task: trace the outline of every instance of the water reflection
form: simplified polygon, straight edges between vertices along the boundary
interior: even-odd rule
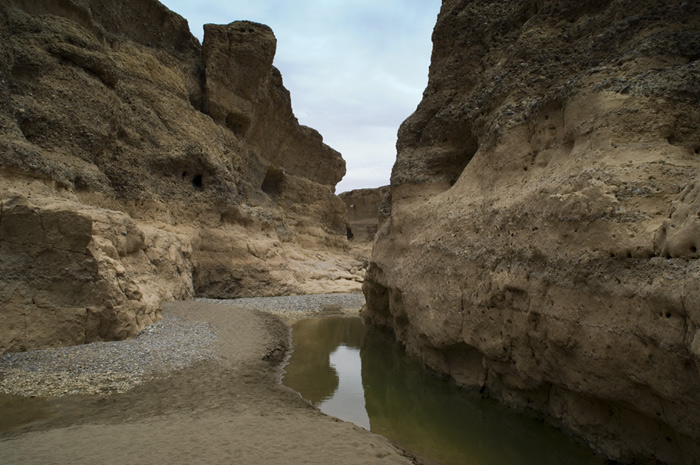
[[[318,406],[325,413],[354,423],[366,429],[370,429],[370,422],[365,405],[365,394],[362,382],[360,350],[341,345],[330,354],[330,363],[338,375],[338,386],[333,395],[322,401]]]
[[[390,334],[372,328],[367,331],[359,318],[334,317],[299,321],[293,325],[294,352],[286,369],[284,383],[299,392],[326,413],[357,424],[386,437],[396,444],[441,465],[462,464],[486,465],[573,464],[599,465],[603,462],[559,432],[541,422],[516,415],[493,402],[470,396],[449,383],[433,376],[414,360],[406,356]]]
[[[303,397],[311,401],[317,406],[323,401],[332,397],[338,387],[339,381],[337,370],[330,364],[330,354],[342,345],[359,350],[364,341],[365,331],[364,326],[359,318],[318,318],[299,321],[293,325],[294,350],[284,377],[284,384],[301,393]]]

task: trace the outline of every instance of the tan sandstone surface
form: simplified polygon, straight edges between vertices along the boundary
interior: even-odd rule
[[[167,304],[164,312],[167,318],[174,317],[186,324],[207,324],[216,330],[216,341],[212,347],[215,357],[150,381],[124,393],[105,396],[72,396],[59,399],[53,406],[53,414],[30,424],[0,431],[0,462],[7,465],[34,464],[193,464],[197,463],[218,464],[406,464],[415,463],[381,437],[361,428],[322,414],[290,389],[279,384],[281,358],[289,342],[289,328],[272,316],[238,306],[207,303],[180,302]]]
[[[157,319],[161,302],[201,296],[223,298],[358,290],[365,270],[348,255],[344,204],[334,195],[335,186],[346,171],[341,154],[324,144],[318,132],[298,123],[279,72],[272,64],[277,41],[268,26],[242,21],[223,26],[207,25],[202,45],[190,33],[186,21],[154,0],[10,0],[0,3],[0,329],[0,352],[128,337]]]
[[[547,418],[582,438],[603,455],[627,463],[700,464],[700,83],[700,5],[696,2],[603,0],[599,1],[480,2],[444,0],[434,33],[429,83],[419,108],[399,129],[398,153],[391,180],[391,216],[379,231],[364,286],[367,320],[392,327],[399,339],[428,364],[465,386]]]

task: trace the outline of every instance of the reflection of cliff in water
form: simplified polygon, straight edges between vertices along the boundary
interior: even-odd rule
[[[341,345],[361,350],[365,335],[365,328],[360,318],[330,317],[304,320],[293,324],[293,343],[294,349],[284,376],[284,384],[301,393],[303,397],[311,401],[316,405],[332,396],[338,387],[339,380],[337,370],[330,364],[330,355]]]
[[[601,462],[561,433],[539,421],[517,415],[495,403],[464,392],[451,383],[437,378],[404,352],[390,333],[376,328],[365,328],[359,318],[323,318],[298,322],[293,325],[294,351],[284,379],[286,385],[295,389],[326,413],[362,425],[353,415],[345,415],[341,412],[366,409],[371,431],[383,435],[399,446],[441,465],[470,463],[476,465],[541,465],[565,463],[575,465],[597,465]],[[362,385],[364,389],[364,399],[351,399],[339,388],[339,380],[359,376],[343,370],[358,368],[356,363],[337,363],[336,369],[331,364],[331,354],[350,352],[360,350]]]
[[[437,378],[416,361],[408,357],[389,332],[370,327],[361,351],[363,383],[365,387],[365,404],[370,419],[371,431],[385,436],[395,443],[419,455],[425,456],[440,464],[465,463],[465,457],[471,463],[480,465],[491,464],[596,464],[600,462],[589,453],[571,442],[559,432],[535,420],[516,415],[488,400],[480,399],[461,390],[451,383]]]

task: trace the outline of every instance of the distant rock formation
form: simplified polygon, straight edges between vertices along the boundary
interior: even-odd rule
[[[459,384],[545,416],[588,441],[598,451],[621,462],[685,464],[700,463],[700,140],[700,6],[697,2],[615,1],[476,2],[464,0],[444,0],[434,33],[429,83],[417,111],[400,127],[397,158],[391,181],[391,216],[378,233],[364,288],[368,300],[365,317],[372,322],[392,327],[400,340],[430,366],[453,377]]]
[[[371,253],[371,249],[377,230],[389,216],[391,202],[389,185],[377,188],[358,189],[338,194],[346,206],[348,223],[347,230],[347,236],[350,243],[351,254],[356,258],[364,261],[368,260]]]
[[[336,291],[360,288],[361,264],[348,257],[345,206],[333,193],[346,168],[340,154],[324,144],[318,132],[298,124],[278,70],[272,66],[277,41],[268,26],[239,21],[225,26],[206,25],[203,46],[190,33],[186,21],[154,0],[10,0],[0,3],[0,315],[0,353],[59,344],[72,344],[130,336],[157,318],[161,301],[197,297],[230,297]]]

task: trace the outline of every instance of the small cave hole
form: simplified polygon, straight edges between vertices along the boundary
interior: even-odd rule
[[[632,253],[630,252],[627,253],[627,258],[632,258]]]
[[[278,197],[282,192],[285,179],[285,175],[283,171],[273,166],[269,166],[266,173],[261,186],[261,190],[265,193],[272,197]]]
[[[428,168],[435,177],[449,184],[450,188],[455,185],[468,164],[476,153],[479,147],[477,138],[473,137],[469,130],[452,137],[448,137],[446,142],[442,140],[441,144],[445,150],[439,155],[437,155],[428,162]]]
[[[527,172],[528,171],[528,167],[526,165],[525,167],[524,165],[523,170]]]
[[[611,257],[609,258],[615,258],[616,256],[616,254],[612,252],[611,252],[609,256]]]
[[[185,179],[187,176],[187,172],[182,172],[182,179]]]
[[[671,145],[675,145],[676,141],[675,137],[674,136],[670,136],[667,138],[667,142]]]
[[[201,191],[203,188],[203,181],[201,173],[200,175],[193,176],[192,182],[193,188],[194,186],[195,190]]]
[[[244,114],[236,113],[229,113],[225,119],[225,124],[237,137],[242,138],[246,135],[250,126],[251,122],[250,118]]]
[[[693,245],[693,246],[690,247],[690,252],[692,253],[696,253],[697,251],[697,247]]]
[[[698,148],[697,146],[694,150],[695,155],[696,154],[700,154],[700,145]]]
[[[349,241],[353,239],[354,235],[351,229],[352,228],[347,227],[346,232],[347,239],[349,240]]]
[[[667,312],[664,315],[666,319],[671,318],[672,314],[673,313]]]

